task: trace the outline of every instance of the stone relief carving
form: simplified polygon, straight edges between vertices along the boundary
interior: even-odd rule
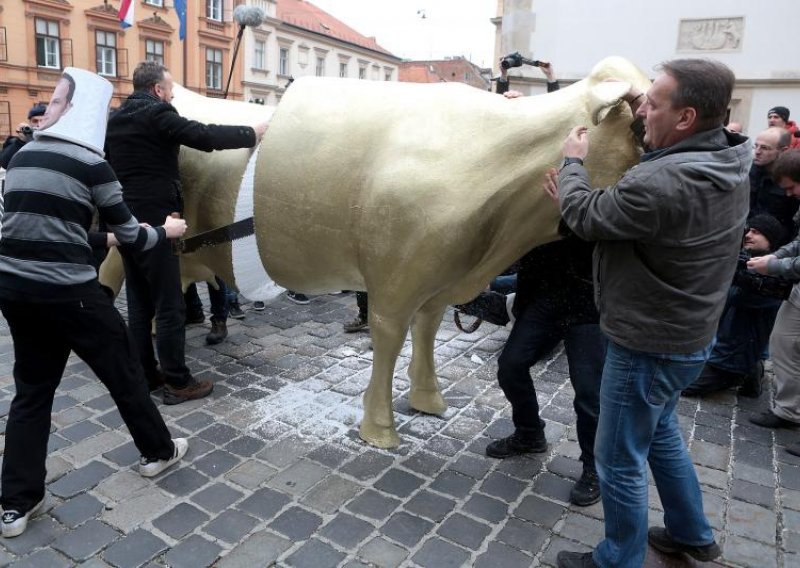
[[[740,51],[744,28],[744,18],[739,16],[734,18],[694,19],[690,20],[681,20],[679,28],[678,51]]]

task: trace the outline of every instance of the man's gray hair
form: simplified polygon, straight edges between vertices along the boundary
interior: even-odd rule
[[[676,79],[677,85],[671,96],[672,107],[676,109],[690,107],[696,109],[698,130],[701,131],[723,126],[726,118],[735,81],[735,75],[727,66],[717,61],[706,59],[677,59],[662,63],[658,69]]]
[[[144,61],[138,64],[133,74],[133,86],[135,91],[148,91],[164,79],[164,73],[169,70],[163,65],[154,61]]]

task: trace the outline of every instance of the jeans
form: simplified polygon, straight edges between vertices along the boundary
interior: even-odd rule
[[[29,303],[0,301],[0,307],[10,329],[14,344],[14,377],[16,392],[10,407],[5,434],[5,448],[2,469],[2,505],[4,509],[15,509],[23,513],[29,510],[44,496],[45,488],[47,447],[50,432],[53,401],[71,351],[83,360],[107,388],[140,453],[148,458],[169,459],[175,450],[169,432],[149,393],[139,360],[123,320],[110,298],[98,284],[95,291],[88,292],[79,300],[49,303]]]
[[[713,541],[712,531],[703,511],[702,496],[695,470],[679,430],[676,407],[681,391],[696,380],[704,364],[704,356],[682,360],[677,356],[639,352],[609,342],[601,386],[600,413],[595,450],[595,455],[605,517],[605,538],[594,551],[594,562],[604,568],[641,568],[645,558],[648,524],[648,491],[646,461],[649,463],[664,510],[664,521],[667,531],[676,541],[690,545],[707,545]]]
[[[506,295],[516,292],[517,282],[517,273],[512,274],[497,276],[490,282],[490,290],[496,292]]]
[[[159,362],[167,384],[178,389],[183,388],[193,379],[185,361],[185,306],[182,292],[180,272],[180,257],[173,252],[172,242],[166,239],[148,251],[138,252],[121,248],[125,270],[129,328],[148,381],[153,382],[158,379],[157,368]],[[156,317],[156,350],[158,354],[158,363],[155,357],[151,335],[151,320]]]
[[[224,322],[227,320],[229,312],[229,299],[232,293],[234,301],[236,298],[236,292],[226,286],[225,282],[217,276],[214,277],[219,288],[215,289],[211,284],[207,284],[210,303],[211,317],[212,321]],[[203,306],[197,291],[196,284],[193,283],[188,286],[184,296],[187,312],[203,312]]]
[[[550,352],[563,340],[567,357],[571,382],[575,392],[574,407],[577,417],[577,435],[584,468],[594,468],[594,448],[599,409],[600,384],[607,341],[598,324],[578,321],[546,300],[539,299],[527,305],[516,320],[498,362],[498,381],[512,408],[512,419],[519,436],[529,439],[542,438],[544,423],[539,417],[539,407],[535,389],[530,373],[530,368]]]

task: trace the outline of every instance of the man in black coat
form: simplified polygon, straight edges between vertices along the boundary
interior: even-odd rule
[[[184,212],[178,158],[181,145],[205,151],[250,147],[258,143],[267,129],[267,122],[253,128],[246,126],[207,125],[181,117],[171,104],[173,81],[168,69],[155,62],[147,61],[139,64],[133,74],[134,91],[109,119],[106,143],[107,158],[122,184],[124,200],[138,220],[155,226],[163,222],[165,215]],[[152,389],[165,381],[164,404],[175,404],[207,396],[214,389],[211,380],[194,380],[185,362],[185,305],[182,297],[179,257],[174,254],[170,243],[165,241],[148,252],[123,251],[130,330]],[[153,316],[156,320],[156,349],[161,366],[159,372],[150,333]]]

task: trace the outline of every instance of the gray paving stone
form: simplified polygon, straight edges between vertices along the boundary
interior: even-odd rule
[[[775,494],[774,487],[767,487],[741,480],[734,480],[731,489],[731,497],[738,499],[742,501],[762,506],[769,509],[773,509],[775,505]]]
[[[248,537],[235,547],[216,564],[216,568],[251,568],[255,566],[266,565],[268,566],[278,558],[294,544],[287,539],[266,531],[260,531]]]
[[[412,558],[418,565],[428,568],[459,568],[466,565],[470,556],[468,552],[456,546],[438,538],[434,537],[425,542],[421,548]]]
[[[404,467],[418,473],[429,477],[433,476],[442,470],[447,460],[441,457],[431,453],[423,451],[419,451],[410,455],[401,462]]]
[[[11,564],[14,560],[14,556],[10,554],[4,550],[0,549],[0,566],[7,566]]]
[[[298,496],[303,494],[316,484],[328,474],[331,473],[329,469],[321,466],[314,462],[306,459],[301,459],[284,470],[271,478],[267,484],[270,487],[288,494]]]
[[[70,528],[73,528],[92,518],[96,517],[105,506],[93,496],[86,494],[80,494],[55,508],[49,513],[60,522]]]
[[[103,452],[103,457],[112,462],[120,466],[129,466],[139,462],[140,454],[134,443],[131,441],[104,453]]]
[[[255,456],[280,469],[287,467],[314,449],[317,443],[311,440],[294,435],[290,435],[267,447]],[[290,426],[287,430],[293,430]]]
[[[153,520],[153,525],[161,531],[175,539],[179,539],[191,532],[196,528],[204,523],[210,518],[208,514],[187,503],[180,503],[175,506],[159,517]]]
[[[311,539],[290,555],[286,560],[286,565],[295,568],[319,568],[325,566],[337,566],[347,556],[329,545],[316,539]]]
[[[731,500],[728,514],[729,518],[728,529],[731,533],[769,544],[774,545],[776,537],[775,528],[777,520],[775,513],[765,508],[736,500]]]
[[[346,513],[342,512],[335,517],[319,530],[318,534],[326,538],[342,548],[350,549],[354,549],[370,535],[376,528],[369,523]]]
[[[422,541],[427,534],[433,529],[434,524],[420,517],[404,512],[396,513],[379,529],[381,533],[405,546],[412,548]]]
[[[192,466],[195,469],[211,478],[215,478],[228,472],[240,462],[240,458],[230,453],[223,450],[215,450],[198,459],[194,460]]]
[[[337,446],[323,445],[310,452],[307,456],[308,459],[315,461],[329,468],[336,468],[353,455],[350,452],[343,448]]]
[[[404,561],[408,554],[406,549],[391,542],[382,537],[376,537],[370,541],[360,549],[359,556],[368,562],[377,566],[388,568],[396,568]]]
[[[113,473],[113,469],[106,465],[98,461],[94,461],[65,475],[49,486],[50,493],[62,498],[69,498],[94,487],[101,481]]]
[[[232,488],[222,483],[215,483],[191,496],[190,500],[213,513],[217,513],[225,509],[243,496],[242,492]]]
[[[243,457],[249,457],[254,455],[263,449],[265,445],[263,441],[251,436],[240,436],[224,446],[224,449],[233,454]]]
[[[53,543],[53,547],[73,560],[80,561],[86,560],[95,555],[110,544],[120,538],[121,534],[100,521],[90,520],[79,527],[62,535]]]
[[[519,480],[503,474],[493,472],[486,477],[480,487],[481,491],[509,503],[515,501],[526,487],[526,484]]]
[[[138,568],[167,549],[166,543],[148,531],[142,529],[138,529],[124,536],[111,545],[102,553],[102,557],[113,566],[120,568]]]
[[[322,523],[322,518],[315,514],[299,507],[290,507],[279,515],[275,520],[269,523],[269,527],[295,541],[304,540],[310,537]]]
[[[377,451],[368,450],[340,468],[340,472],[354,477],[362,481],[376,477],[389,468],[393,462],[393,458],[387,455],[376,452]]]
[[[509,545],[515,549],[534,554],[538,552],[549,537],[548,531],[534,524],[514,518],[510,518],[503,528],[497,535],[497,540]]]
[[[192,535],[182,541],[166,553],[165,558],[166,564],[172,568],[201,568],[211,566],[219,555],[222,548],[218,545],[207,540],[197,535]]]
[[[738,538],[734,537],[727,540],[724,547],[723,554],[723,560],[731,563],[736,566],[742,566],[764,568],[776,568],[778,565],[776,551],[774,547],[760,542],[756,542],[743,538]],[[787,563],[783,565],[787,568],[795,565]]]
[[[63,555],[51,549],[40,549],[12,563],[3,562],[2,566],[12,566],[15,568],[70,568],[74,566],[74,562]]]
[[[210,481],[208,477],[198,472],[191,467],[184,467],[167,473],[155,483],[164,490],[177,496],[184,496],[189,494],[204,486]]]
[[[408,511],[439,523],[456,507],[456,501],[450,498],[444,497],[427,490],[423,490],[410,499],[403,507]]]
[[[216,423],[196,434],[196,436],[213,444],[220,446],[226,444],[237,437],[240,433],[236,429],[228,425],[221,423]]]
[[[490,542],[486,551],[477,557],[473,568],[527,568],[531,566],[533,559],[521,552],[511,547],[498,542]]]
[[[237,505],[237,508],[243,511],[263,520],[267,520],[273,518],[277,512],[281,510],[286,504],[290,502],[290,498],[286,495],[267,488],[263,488],[256,491]]]
[[[235,510],[229,510],[218,515],[202,529],[206,534],[229,543],[236,543],[249,533],[257,525],[259,521],[255,518]]]
[[[244,488],[252,490],[259,487],[276,473],[276,469],[261,462],[256,460],[247,460],[226,474],[224,478]]]
[[[482,545],[484,540],[491,531],[491,527],[486,524],[476,521],[461,514],[455,513],[449,517],[440,525],[436,532],[447,539],[471,550],[478,550]]]
[[[534,495],[529,495],[524,498],[516,508],[512,511],[514,516],[530,521],[547,528],[552,528],[565,512],[565,508],[562,506]]]
[[[121,503],[117,505],[112,509],[107,509],[102,512],[102,520],[126,533],[130,532],[142,524],[151,520],[173,505],[173,501],[168,494],[151,486],[142,489],[138,492],[124,498]]]
[[[374,519],[379,520],[385,519],[399,506],[401,502],[395,498],[389,497],[370,489],[369,488],[346,504],[347,509],[354,513]]]
[[[605,526],[602,520],[594,519],[584,515],[570,512],[567,515],[559,531],[560,536],[583,543],[591,547],[602,541],[605,536]]]
[[[407,497],[422,486],[425,480],[417,476],[402,470],[396,468],[392,468],[385,472],[374,484],[375,488],[389,494],[402,498]]]
[[[349,480],[334,474],[330,474],[322,480],[301,498],[301,503],[321,512],[330,514],[335,512],[362,490],[361,486]]]
[[[474,479],[452,471],[443,471],[433,480],[429,486],[430,489],[450,495],[457,498],[463,498],[469,493],[475,483]]]

